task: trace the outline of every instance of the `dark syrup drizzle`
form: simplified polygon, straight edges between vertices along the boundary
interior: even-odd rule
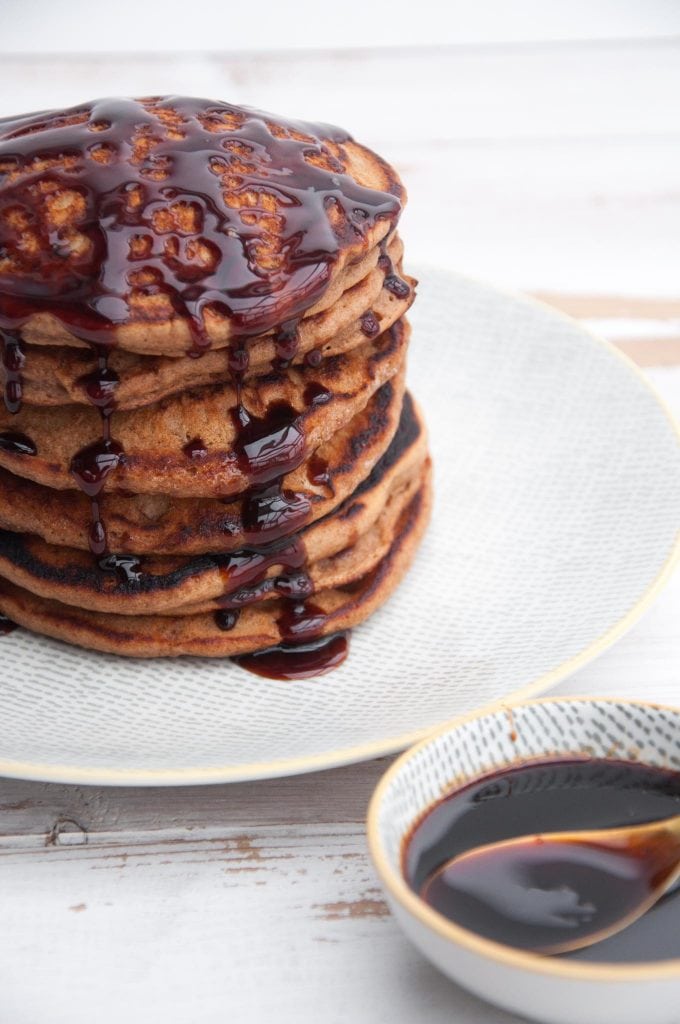
[[[18,333],[14,331],[4,330],[0,332],[2,343],[2,361],[5,373],[4,398],[5,406],[10,414],[16,414],[21,410],[23,399],[23,385],[22,372],[25,366],[25,356]]]
[[[363,187],[347,175],[322,138],[341,145],[352,140],[346,132],[330,126],[288,121],[257,111],[206,100],[172,97],[145,100],[105,99],[66,110],[46,112],[0,121],[0,159],[4,167],[21,172],[18,180],[5,181],[0,196],[0,214],[11,208],[27,215],[41,243],[38,252],[24,250],[13,221],[0,217],[0,246],[18,266],[16,275],[4,275],[0,304],[0,327],[19,328],[31,314],[43,310],[54,314],[76,337],[99,344],[111,344],[111,332],[130,318],[132,295],[164,293],[190,327],[195,349],[210,347],[203,317],[207,308],[228,316],[234,336],[260,335],[303,314],[322,295],[343,245],[362,239],[379,219],[394,225],[401,209],[397,196]],[[86,206],[77,228],[92,244],[75,255],[64,238],[36,214],[35,188],[42,182],[78,192]],[[158,212],[171,213],[175,204],[191,211],[191,228],[181,228],[172,215],[167,226],[158,227]],[[261,269],[262,247],[276,242],[272,267]],[[261,222],[275,205],[276,237]],[[248,193],[257,195],[261,204],[238,206],[239,199]],[[140,284],[133,272],[144,269],[154,283]],[[200,260],[196,247],[199,242],[208,256]],[[49,165],[67,155],[61,166]]]
[[[237,381],[237,404],[231,412],[237,435],[236,450],[239,467],[251,485],[242,500],[242,519],[246,536],[249,542],[266,544],[299,530],[308,520],[311,512],[311,504],[306,495],[283,488],[284,475],[298,467],[306,457],[306,442],[300,416],[287,402],[272,402],[264,417],[257,417],[248,412],[242,401],[241,381]]]
[[[107,99],[73,108],[0,121],[0,158],[5,176],[0,193],[0,248],[10,256],[18,272],[4,276],[0,304],[6,403],[10,413],[20,409],[24,358],[17,332],[34,313],[48,312],[95,351],[98,366],[80,380],[89,401],[101,412],[102,437],[73,455],[70,470],[79,488],[91,499],[90,547],[104,572],[114,571],[131,584],[139,579],[139,561],[109,554],[99,499],[106,482],[124,460],[123,448],[110,434],[118,378],[107,364],[116,329],[130,319],[134,297],[164,294],[190,328],[192,355],[201,356],[210,344],[204,316],[208,309],[229,317],[233,341],[228,365],[238,391],[234,416],[239,461],[251,484],[243,505],[247,538],[267,544],[300,528],[309,519],[309,499],[282,489],[283,476],[301,463],[307,453],[295,410],[276,402],[260,420],[248,413],[241,400],[242,381],[248,366],[246,338],[273,330],[277,367],[287,366],[298,352],[298,319],[324,292],[343,245],[362,239],[380,219],[394,225],[401,209],[397,196],[364,188],[348,177],[321,137],[341,145],[351,140],[347,133],[329,126],[292,122],[222,103],[176,97],[143,101]],[[77,227],[88,243],[76,253],[37,207],[35,197],[42,186],[72,190],[85,205]],[[285,641],[322,627],[319,612],[299,600],[309,588],[307,573],[298,565],[295,576],[279,577],[276,592],[290,600],[278,624]],[[15,220],[1,216],[10,208],[27,216],[39,249],[25,250]],[[4,433],[0,445],[19,454],[36,454],[30,438]],[[409,288],[395,273],[382,245],[387,288],[399,295]],[[272,239],[256,214],[270,213],[274,202],[280,237]],[[261,270],[259,258],[267,241],[274,241],[274,269]],[[183,449],[189,458],[203,458],[205,451],[198,437]],[[173,209],[191,210],[191,229],[176,222]],[[327,401],[328,393],[321,387],[310,393],[309,405]],[[255,193],[259,205],[239,207],[239,196]],[[158,213],[170,215],[170,223],[159,229],[155,218]],[[306,364],[320,365],[321,352],[310,352]],[[234,628],[232,617],[218,621],[219,628]]]
[[[374,312],[369,310],[360,317],[360,326],[363,334],[369,338],[375,338],[380,332],[380,324]]]
[[[317,486],[322,486],[334,493],[334,490],[328,465],[326,461],[315,453],[309,459],[307,465],[307,473],[310,483]]]
[[[249,536],[257,538],[255,547],[243,549],[221,560],[221,570],[228,590],[219,600],[221,608],[232,612],[269,596],[276,596],[283,604],[277,624],[283,643],[253,656],[245,655],[236,657],[237,664],[258,674],[281,679],[301,678],[331,670],[347,656],[348,635],[332,643],[318,636],[328,620],[323,610],[309,601],[314,589],[308,570],[304,543],[298,531],[308,520],[311,508],[309,498],[304,494],[286,491],[283,486],[284,475],[298,467],[308,455],[300,414],[286,402],[271,403],[264,417],[257,417],[247,411],[242,400],[242,382],[237,383],[237,404],[232,413],[238,436],[237,453],[240,467],[252,484],[242,503],[242,518]],[[304,397],[307,407],[326,402],[332,397],[326,388],[315,382],[307,386]],[[272,566],[282,566],[284,571],[273,577],[266,574]],[[221,610],[216,615],[216,625],[224,630],[224,621]],[[228,617],[229,629],[233,628],[237,621]]]
[[[95,556],[105,556],[108,552],[106,529],[101,515],[100,496],[107,478],[120,464],[124,457],[122,446],[111,439],[111,418],[116,406],[115,394],[120,381],[115,371],[108,366],[109,351],[103,346],[94,346],[97,362],[96,368],[78,380],[90,403],[99,410],[102,428],[102,440],[81,449],[73,456],[70,467],[71,473],[80,489],[91,499],[91,524],[89,534],[90,549]],[[111,571],[109,560],[105,557],[98,562],[102,571]]]
[[[37,449],[33,441],[25,434],[18,432],[5,431],[0,434],[0,449],[1,449],[11,454],[33,456],[37,455]]]
[[[310,596],[313,591],[313,585],[306,570],[307,555],[301,535],[295,535],[270,544],[243,548],[233,553],[216,557],[227,592],[218,600],[221,607],[235,610],[259,600],[268,593],[298,599]],[[274,566],[281,566],[284,573],[268,578],[267,573]]]
[[[100,569],[106,573],[114,573],[122,583],[133,587],[141,583],[143,572],[142,563],[139,557],[132,555],[128,555],[108,554],[101,558],[98,563]]]
[[[345,631],[318,638],[309,642],[292,645],[281,644],[271,648],[235,657],[234,661],[251,672],[268,678],[280,680],[292,680],[313,677],[329,672],[344,662],[348,653],[349,634]]]
[[[321,364],[323,360],[323,352],[319,349],[310,349],[305,355],[304,360],[307,365],[313,368],[318,368]]]
[[[105,527],[101,517],[100,496],[107,478],[114,472],[123,459],[123,448],[108,436],[108,419],[103,419],[103,435],[102,440],[87,446],[76,453],[71,460],[70,471],[78,486],[91,500],[91,523],[88,536],[91,551],[96,556],[104,556],[107,552],[107,540]]]
[[[387,251],[388,240],[384,238],[380,245],[380,253],[378,266],[385,272],[384,287],[396,297],[402,299],[407,298],[410,294],[410,287],[407,282],[400,277],[395,271],[393,262]]]
[[[278,368],[283,368],[287,367],[297,354],[299,346],[299,333],[298,328],[299,322],[299,318],[293,318],[281,324],[276,330],[274,334],[274,342],[276,354],[274,365]]]
[[[304,395],[304,401],[307,406],[317,406],[326,404],[332,397],[331,392],[325,387],[318,382],[312,382],[305,388]]]
[[[191,461],[202,461],[207,457],[208,451],[206,445],[200,437],[196,437],[187,442],[183,447],[182,451]]]
[[[239,611],[222,610],[218,610],[214,615],[215,622],[218,628],[224,631],[229,631],[233,629],[238,621],[239,615]]]
[[[17,628],[17,624],[8,618],[3,614],[0,613],[0,636],[7,635],[14,631]]]
[[[258,674],[281,679],[301,678],[330,671],[345,659],[348,648],[348,633],[327,639],[320,636],[328,620],[324,610],[308,600],[315,590],[307,568],[307,557],[301,537],[295,534],[282,545],[274,543],[247,553],[237,571],[233,558],[225,571],[231,582],[237,576],[241,585],[235,591],[231,590],[219,601],[222,606],[233,610],[273,594],[284,603],[276,624],[283,643],[253,656],[245,655],[237,657],[238,664]],[[308,496],[283,490],[283,477],[302,463],[308,454],[300,415],[287,402],[272,403],[262,419],[247,413],[242,401],[241,381],[237,383],[237,406],[232,412],[238,435],[237,451],[240,467],[254,484],[243,503],[242,517],[248,531],[276,537],[298,529],[309,517],[311,507]],[[311,382],[305,389],[304,400],[307,407],[323,404],[332,398],[330,392],[318,382]],[[267,569],[274,564],[284,566],[284,574],[267,578]]]
[[[100,410],[103,419],[109,420],[115,408],[115,393],[120,381],[118,374],[108,365],[108,350],[103,347],[95,351],[97,359],[97,365],[95,369],[79,378],[78,383],[84,391],[90,403]]]
[[[300,416],[292,406],[282,400],[271,403],[264,417],[257,417],[247,411],[240,399],[231,413],[237,435],[236,449],[239,466],[253,487],[262,486],[280,478],[300,465],[306,454],[305,434],[300,423]]]

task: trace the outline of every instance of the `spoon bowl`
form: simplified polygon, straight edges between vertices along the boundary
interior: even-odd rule
[[[558,832],[513,838],[477,847],[448,860],[429,876],[419,892],[424,901],[455,921],[497,941],[545,955],[560,954],[589,946],[623,930],[649,910],[680,877],[680,815],[642,825],[610,829]]]

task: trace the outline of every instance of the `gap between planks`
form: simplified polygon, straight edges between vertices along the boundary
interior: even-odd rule
[[[614,295],[585,295],[561,293],[541,290],[532,292],[534,298],[556,307],[569,315],[578,319],[607,318],[639,319],[652,320],[680,319],[680,298],[666,297],[659,298],[645,297],[633,297]]]
[[[203,786],[171,787],[161,790],[150,787],[113,787],[79,786],[34,782],[8,778],[0,779],[0,850],[39,849],[115,843],[212,839],[248,833],[253,829],[347,824],[362,829],[370,794],[392,759],[387,757],[322,772],[253,782]]]
[[[578,320],[619,320],[635,327],[635,337],[627,337],[623,334],[611,339],[612,343],[641,367],[668,366],[680,365],[680,300],[671,297],[661,298],[633,297],[610,295],[589,295],[569,294],[546,291],[537,291],[530,294],[535,298]],[[661,336],[654,335],[653,324],[661,321],[679,321],[679,333]],[[650,322],[650,334],[644,331],[644,322]],[[606,338],[607,332],[602,333]]]

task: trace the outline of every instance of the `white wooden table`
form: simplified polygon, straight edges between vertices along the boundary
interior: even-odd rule
[[[363,823],[368,796],[387,763],[383,760],[313,775],[260,783],[185,789],[100,789],[0,780],[0,1024],[161,1024],[242,1022],[399,1024],[412,1021],[502,1024],[512,1018],[464,993],[440,976],[406,943],[388,913],[366,854]],[[0,115],[78,101],[101,94],[174,92],[217,96],[293,115],[339,122],[398,164],[412,196],[402,229],[410,256],[539,294],[616,342],[640,363],[675,410],[680,413],[680,128],[680,41],[671,37],[618,39],[614,25],[609,40],[479,44],[429,49],[255,55],[195,54],[112,57],[4,58],[0,62]],[[614,648],[554,690],[560,694],[620,694],[680,703],[680,578],[676,577],[652,611]]]

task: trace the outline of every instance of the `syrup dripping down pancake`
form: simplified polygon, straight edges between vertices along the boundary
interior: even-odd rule
[[[4,580],[0,580],[0,611],[16,623],[54,638],[91,649],[134,657],[154,657],[188,655],[223,657],[271,647],[281,641],[282,621],[287,615],[286,604],[280,600],[266,601],[245,607],[232,627],[227,631],[216,628],[214,615],[210,613],[174,617],[148,615],[130,616],[91,612],[38,597]],[[412,560],[428,521],[431,507],[431,486],[428,480],[404,510],[395,529],[395,539],[387,554],[369,574],[347,587],[320,591],[309,604],[309,618],[315,636],[324,636],[359,625],[382,605],[400,582]],[[306,636],[303,619],[299,637]]]
[[[309,523],[325,517],[371,476],[374,484],[361,498],[362,510],[375,517],[393,479],[397,462],[412,467],[425,449],[426,440],[421,416],[407,393],[402,406],[402,379],[396,378],[379,388],[365,408],[313,454],[307,462],[283,478],[283,490],[300,495],[309,506]],[[214,499],[176,499],[168,495],[137,495],[112,492],[105,495],[105,513],[111,551],[121,554],[175,554],[190,555],[232,551],[255,541],[244,524],[242,499],[224,502]],[[36,534],[50,543],[88,551],[89,501],[80,492],[54,491],[0,469],[0,529]]]
[[[413,299],[415,280],[404,277],[397,265],[402,280],[407,281],[410,289],[406,297],[400,298],[383,287],[384,271],[377,269],[341,299],[344,325],[337,323],[340,310],[336,307],[303,322],[299,327],[297,351],[290,363],[297,365],[309,358],[318,364],[324,359],[347,352],[365,343],[367,338],[387,330],[407,311]],[[116,410],[124,410],[149,405],[186,390],[193,390],[229,379],[230,351],[223,349],[208,350],[201,358],[138,355],[117,348],[108,353],[107,366],[117,381],[114,396]],[[23,401],[30,405],[54,406],[89,403],[86,385],[97,364],[97,355],[88,348],[42,347],[23,343]],[[272,336],[248,342],[248,368],[244,376],[245,381],[269,371],[277,356]],[[0,383],[5,384],[8,378],[8,370],[0,362]]]
[[[429,476],[429,465],[423,456],[416,466],[404,471],[397,462],[394,480],[373,522],[364,515],[364,531],[358,534],[359,524],[353,521],[359,498],[352,496],[327,517],[296,535],[259,548],[246,548],[230,554],[196,556],[192,558],[113,556],[95,562],[87,552],[48,544],[33,536],[0,531],[0,576],[36,595],[89,610],[129,615],[145,614],[181,615],[225,608],[237,610],[257,601],[272,599],[299,586],[301,572],[309,579],[302,581],[306,596],[328,589],[347,586],[370,572],[387,553],[393,542],[400,515]]]
[[[229,383],[171,397],[156,405],[112,414],[111,434],[124,453],[106,485],[142,494],[171,493],[176,497],[235,495],[254,483],[241,464],[238,451],[239,431],[230,412],[237,407],[237,389]],[[284,408],[285,416],[274,425],[277,433],[294,432],[296,449],[291,455],[301,465],[306,454],[318,447],[365,406],[373,393],[403,367],[409,334],[408,324],[401,319],[382,335],[349,352],[324,361],[319,367],[303,367],[265,374],[244,383],[241,402],[251,416],[266,422],[271,408]],[[26,406],[13,415],[0,406],[0,466],[54,489],[73,489],[72,455],[95,444],[101,436],[101,421],[96,408],[76,406],[42,408]],[[2,446],[2,433],[21,432],[31,437],[37,453],[29,457]],[[207,454],[199,461],[187,457],[184,446],[199,436],[204,442]]]
[[[401,379],[395,378],[379,389],[362,412],[314,453],[308,462],[283,478],[283,489],[301,495],[310,505],[310,522],[325,515],[354,490],[377,463],[393,464],[395,447],[398,453],[413,446],[421,430],[408,396],[400,415]],[[194,554],[233,550],[257,539],[249,536],[243,519],[242,498],[226,502],[208,499],[175,499],[167,495],[134,495],[112,493],[106,495],[106,516],[112,550],[122,554]],[[88,549],[87,535],[89,504],[85,496],[75,492],[53,491],[0,469],[0,524],[4,529],[37,533],[50,543]]]

